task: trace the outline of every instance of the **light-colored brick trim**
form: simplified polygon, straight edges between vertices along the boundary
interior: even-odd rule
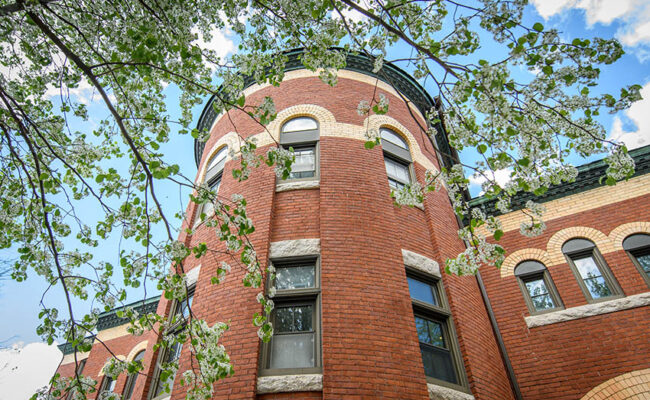
[[[526,248],[514,252],[508,255],[501,266],[500,273],[501,277],[513,276],[515,267],[521,262],[527,260],[535,260],[540,262],[547,267],[552,265],[547,252],[543,250],[534,248]]]
[[[547,246],[547,252],[550,259],[549,265],[556,265],[566,262],[564,255],[562,252],[562,246],[567,240],[575,238],[584,238],[593,241],[602,255],[614,251],[612,243],[608,237],[600,231],[596,229],[588,227],[577,226],[563,229],[555,233],[549,240]]]
[[[302,239],[273,242],[270,244],[269,253],[269,259],[278,258],[293,257],[311,255],[320,255],[320,238],[314,238],[312,239]]]
[[[104,376],[104,368],[109,364],[112,357],[109,357],[98,373],[98,377],[100,377]],[[122,361],[126,361],[126,357],[123,355],[116,355],[115,358]]]
[[[190,270],[190,271],[186,272],[185,276],[186,284],[188,287],[194,285],[198,280],[199,274],[201,269],[201,265],[200,264],[195,267]]]
[[[581,398],[581,400],[604,400],[608,399],[625,400],[641,400],[650,398],[650,368],[646,369],[629,372],[608,380],[602,383],[594,388]]]
[[[269,376],[258,377],[257,382],[257,394],[271,393],[292,392],[318,391],[322,391],[323,387],[322,380],[324,375],[320,374],[302,374],[300,375],[291,375]]]
[[[121,325],[99,331],[96,336],[97,340],[102,341],[106,341],[110,340],[127,335],[132,335],[127,330],[131,323],[126,323]]]
[[[294,190],[309,189],[315,189],[320,187],[320,180],[304,180],[300,181],[295,181],[277,182],[275,192],[281,192]]]
[[[429,383],[427,385],[430,400],[473,400],[475,399],[473,395],[468,393],[463,392],[442,386]]]
[[[61,362],[61,365],[64,365],[75,362],[75,355],[76,354],[73,353],[69,354],[65,354]],[[76,355],[76,359],[77,361],[81,361],[88,358],[90,353],[91,352],[78,352]]]
[[[434,172],[438,171],[432,162],[423,153],[417,141],[411,132],[397,120],[387,115],[379,115],[373,114],[364,120],[364,124],[363,133],[368,130],[377,130],[382,127],[386,127],[395,131],[403,137],[407,141],[411,155],[414,161],[420,164],[425,168]]]
[[[235,153],[239,152],[240,144],[240,139],[239,135],[235,132],[229,132],[218,139],[216,143],[211,147],[207,153],[205,160],[211,160],[216,154],[220,150],[227,145],[228,149],[226,156],[225,163],[231,160],[230,154],[231,150]],[[201,168],[197,176],[196,183],[199,184],[203,182],[209,162],[205,161],[201,166]]]
[[[404,265],[417,269],[423,272],[437,277],[441,277],[440,269],[439,264],[435,261],[429,258],[408,250],[402,249],[402,253]]]
[[[128,362],[132,361],[137,354],[141,351],[146,350],[148,343],[147,339],[144,341],[139,343],[135,345],[129,353],[126,358],[127,363]]]
[[[610,232],[609,238],[612,243],[615,250],[623,250],[623,242],[625,238],[633,234],[640,233],[645,233],[650,234],[650,222],[641,222],[640,221],[620,225]]]
[[[530,328],[578,319],[634,308],[650,305],[650,292],[646,292],[612,300],[578,306],[543,314],[525,317],[526,324]]]

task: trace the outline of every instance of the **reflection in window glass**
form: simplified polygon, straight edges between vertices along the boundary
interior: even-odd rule
[[[434,305],[438,305],[437,295],[433,286],[429,284],[415,279],[410,277],[407,277],[409,288],[411,298],[430,304]]]
[[[164,363],[170,363],[175,361],[179,359],[181,352],[182,348],[182,344],[174,343],[172,347],[168,349],[162,361]],[[156,397],[164,392],[164,389],[167,383],[171,389],[175,378],[175,374],[171,374],[167,379],[163,381],[159,375],[159,382],[156,386],[156,391],[153,397]]]
[[[213,168],[219,166],[222,170],[223,166],[218,164],[222,163],[225,159],[227,154],[227,147],[224,147],[214,156],[209,165],[207,169],[209,170]]]
[[[310,130],[315,130],[318,128],[317,123],[314,119],[306,117],[299,117],[291,120],[284,124],[282,128],[282,132],[284,133],[301,131]]]
[[[311,147],[299,148],[294,149],[295,161],[291,167],[290,179],[294,179],[314,177],[315,175],[315,147]]]
[[[588,257],[574,259],[573,261],[584,283],[592,298],[596,299],[604,297],[611,296],[611,291],[595,262],[592,256],[586,256]]]
[[[403,149],[408,150],[408,146],[405,140],[401,136],[394,132],[390,130],[385,128],[380,128],[381,139],[391,143]]]
[[[275,332],[280,333],[311,331],[312,329],[312,317],[313,311],[311,305],[304,305],[300,306],[279,307],[276,311]]]
[[[458,383],[458,381],[454,367],[451,353],[446,342],[443,323],[415,316],[415,321],[419,339],[422,358],[426,375],[434,378],[453,383]]]
[[[637,256],[637,261],[638,259],[639,264],[645,273],[650,277],[650,252],[649,254],[641,255]]]
[[[410,182],[410,177],[408,165],[405,165],[392,159],[385,157],[384,159],[390,187],[399,190]]]
[[[527,289],[531,299],[533,305],[535,310],[539,311],[549,309],[557,307],[556,306],[550,294],[542,277],[537,278],[529,280],[525,282],[526,289]]]
[[[276,268],[275,289],[281,290],[311,288],[315,286],[315,270],[314,265],[297,266],[278,267]]]

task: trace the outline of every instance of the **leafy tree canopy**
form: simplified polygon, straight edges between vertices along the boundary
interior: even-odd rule
[[[260,288],[264,274],[274,274],[257,257],[248,236],[255,228],[246,213],[246,200],[240,196],[224,199],[185,176],[178,165],[169,164],[159,147],[169,140],[171,125],[179,125],[181,132],[205,141],[208,133],[192,129],[192,108],[213,94],[217,113],[239,108],[264,126],[276,116],[272,98],[257,104],[248,104],[243,94],[244,76],[275,85],[282,81],[287,49],[304,48],[303,66],[319,73],[323,81],[335,86],[338,69],[344,66],[347,51],[375,56],[375,71],[380,71],[385,60],[408,64],[415,78],[435,84],[441,107],[428,113],[426,130],[443,120],[452,146],[458,149],[474,148],[483,158],[477,163],[429,172],[426,182],[416,183],[393,194],[398,203],[408,205],[420,202],[426,194],[444,185],[458,214],[470,222],[459,233],[469,248],[446,264],[449,273],[472,274],[483,264],[501,264],[505,251],[476,230],[485,225],[497,241],[503,233],[497,220],[469,207],[464,195],[468,183],[463,168],[485,177],[485,195],[498,198],[499,211],[508,210],[510,196],[521,190],[542,194],[549,186],[575,179],[577,171],[567,160],[570,155],[606,154],[609,167],[605,180],[611,184],[631,176],[635,167],[624,146],[607,142],[605,129],[596,119],[600,113],[621,111],[640,98],[638,85],[622,88],[618,94],[592,94],[600,73],[599,66],[614,63],[624,52],[614,39],[564,40],[556,31],[537,23],[527,27],[521,20],[526,1],[466,0],[284,0],[170,1],[2,0],[0,4],[0,144],[1,179],[0,246],[19,253],[11,275],[19,282],[36,273],[64,292],[68,306],[61,310],[43,305],[38,333],[50,343],[60,337],[84,352],[90,345],[83,339],[94,331],[98,313],[126,300],[126,289],[152,279],[168,298],[183,301],[187,296],[183,263],[188,256],[200,257],[210,251],[204,243],[188,249],[176,239],[180,222],[162,205],[155,188],[164,180],[193,189],[193,202],[214,202],[215,215],[204,220],[226,244],[234,263],[247,269],[244,285]],[[226,351],[218,342],[226,325],[209,326],[190,312],[189,321],[180,335],[165,335],[159,346],[169,347],[190,337],[197,362],[181,374],[190,398],[208,398],[215,381],[233,373]],[[275,147],[263,157],[255,156],[255,144],[241,137],[239,155],[242,167],[233,174],[242,181],[259,165],[275,166],[279,176],[288,176],[293,154]],[[88,84],[101,96],[108,116],[91,132],[74,131],[68,123],[73,119],[88,120],[88,110],[69,91]],[[113,234],[138,244],[136,250],[119,252],[113,262],[93,260],[93,249]],[[204,45],[219,30],[228,27],[239,37],[239,52],[225,59]],[[54,377],[52,395],[59,398],[72,390],[80,397],[95,389],[93,380],[79,375],[71,379]],[[126,311],[135,333],[175,324],[174,318]],[[266,319],[274,306],[267,293],[258,295],[263,311],[252,320],[264,340],[269,340],[273,328]],[[531,202],[525,209],[530,218],[521,227],[523,235],[537,235],[543,230],[542,206]],[[166,110],[164,88],[171,83],[182,90],[178,102],[183,115],[175,121]],[[385,113],[390,104],[379,98],[359,99],[359,114]],[[109,375],[138,371],[142,365],[115,360],[106,368]],[[90,313],[78,313],[72,299],[92,296],[101,307]],[[77,214],[80,206],[93,209],[99,220],[91,225]],[[493,179],[495,170],[511,170],[510,182],[503,187]],[[504,50],[499,54],[479,55],[483,40]],[[224,261],[212,283],[218,283],[231,267]],[[379,142],[376,132],[368,132],[367,148]],[[530,78],[521,79],[513,70],[530,70]],[[116,268],[121,270],[122,283],[113,278]],[[165,232],[161,240],[153,234],[154,228]],[[171,363],[165,372],[171,374],[178,366]],[[56,102],[47,94],[59,90]],[[125,170],[112,167],[119,161]]]

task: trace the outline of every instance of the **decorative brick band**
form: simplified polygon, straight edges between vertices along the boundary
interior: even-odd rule
[[[609,238],[613,245],[615,250],[623,250],[622,244],[624,239],[630,235],[638,233],[645,233],[650,234],[650,222],[633,222],[631,223],[627,223],[619,226],[610,232]]]
[[[186,285],[189,287],[190,286],[196,284],[196,283],[198,279],[201,267],[201,265],[198,265],[185,274]]]
[[[621,298],[569,308],[544,314],[525,317],[526,324],[530,328],[583,318],[598,315],[639,307],[650,305],[650,292],[646,292]]]
[[[313,239],[303,239],[272,242],[269,249],[269,259],[278,258],[293,257],[311,255],[320,255],[320,238],[315,238]]]
[[[600,400],[613,399],[622,400],[633,399],[638,400],[650,398],[650,368],[648,369],[638,370],[623,374],[602,383],[594,388],[581,398],[581,400]]]
[[[463,392],[442,386],[437,385],[428,383],[427,385],[430,400],[475,400],[474,396],[468,393]]]
[[[610,240],[605,234],[598,230],[590,227],[575,226],[563,229],[555,233],[549,240],[547,246],[547,250],[550,260],[549,265],[554,265],[564,263],[565,259],[564,255],[562,251],[562,246],[567,240],[575,238],[583,238],[588,239],[594,242],[602,254],[606,254],[615,250]]]
[[[231,152],[235,153],[239,152],[240,146],[239,144],[240,140],[239,135],[235,132],[229,132],[217,140],[217,142],[209,149],[208,154],[206,160],[209,160],[220,150],[225,146],[229,147],[228,148],[228,153],[227,151],[226,156],[225,163],[231,160],[230,156]],[[210,162],[205,161],[201,166],[201,168],[197,176],[196,184],[200,184],[203,180],[206,173],[206,169]]]
[[[540,262],[547,266],[551,265],[547,252],[540,249],[532,248],[526,248],[514,252],[507,256],[502,265],[500,270],[501,278],[514,275],[514,268],[521,262],[527,260],[535,260]]]
[[[134,346],[127,356],[125,361],[129,362],[132,361],[137,354],[141,351],[145,350],[147,348],[148,342],[146,339],[145,341],[141,342]]]
[[[74,353],[64,355],[60,365],[64,365],[75,362],[75,353],[73,352]],[[76,359],[77,361],[81,361],[88,358],[90,353],[91,352],[77,352],[76,355]]]
[[[303,374],[301,375],[292,375],[270,376],[258,377],[257,382],[257,393],[259,394],[270,393],[291,392],[322,391],[323,387],[322,382],[323,374]]]
[[[110,362],[110,360],[114,357],[109,357],[104,365],[103,365],[98,374],[99,377],[101,377],[105,375],[104,370],[104,368],[108,366]],[[127,361],[125,356],[123,355],[116,355],[115,358],[122,361]]]
[[[403,261],[406,266],[412,267],[428,274],[433,275],[437,277],[441,277],[440,269],[439,264],[435,261],[426,257],[416,253],[408,250],[402,249]]]
[[[275,192],[281,192],[294,190],[307,189],[315,189],[320,187],[320,180],[306,180],[302,181],[277,182]]]

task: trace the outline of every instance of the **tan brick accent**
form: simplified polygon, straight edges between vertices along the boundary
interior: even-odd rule
[[[98,374],[99,377],[104,376],[104,369],[109,363],[111,358],[109,358],[104,364],[100,370]],[[127,360],[125,356],[123,355],[116,355],[115,358],[119,359],[117,360],[125,361]]]
[[[75,362],[75,355],[76,354],[72,353],[64,356],[61,362],[61,365],[64,365]],[[79,361],[86,359],[89,357],[90,352],[78,352],[76,356],[76,360]]]
[[[137,354],[142,350],[146,350],[148,343],[149,342],[145,340],[145,341],[139,343],[135,346],[132,349],[127,356],[125,360],[129,362],[132,361]]]
[[[597,386],[587,393],[581,400],[604,400],[608,399],[621,400],[635,400],[650,399],[650,368],[629,372],[608,380]]]
[[[236,153],[239,149],[240,137],[236,132],[230,132],[220,138],[212,147],[208,152],[208,156],[207,160],[211,160],[218,151],[225,146],[228,146],[228,153],[225,160],[226,162],[230,160],[230,149],[233,149]],[[206,173],[207,166],[211,163],[205,162],[202,166],[199,174],[198,175],[197,183],[201,183],[203,180]]]
[[[549,266],[560,264],[566,261],[561,249],[563,244],[569,239],[578,238],[583,238],[588,239],[594,242],[602,254],[610,253],[615,250],[609,238],[604,234],[598,230],[588,227],[582,227],[578,226],[563,229],[555,233],[549,240],[547,246],[547,252],[549,256]]]
[[[650,174],[645,174],[631,179],[627,181],[618,182],[615,186],[604,186],[558,199],[543,203],[546,210],[542,218],[547,222],[559,218],[594,209],[650,193]],[[519,210],[498,217],[504,232],[519,229],[521,222],[528,218]],[[482,230],[481,233],[487,233]]]
[[[609,237],[614,246],[615,250],[623,250],[622,244],[624,239],[630,235],[638,233],[646,233],[650,234],[650,222],[634,222],[625,224],[619,226],[610,232]]]
[[[541,262],[547,267],[552,265],[547,252],[543,250],[534,248],[526,248],[514,252],[507,256],[502,265],[500,270],[501,278],[514,275],[514,268],[521,262],[527,260],[535,260]]]

